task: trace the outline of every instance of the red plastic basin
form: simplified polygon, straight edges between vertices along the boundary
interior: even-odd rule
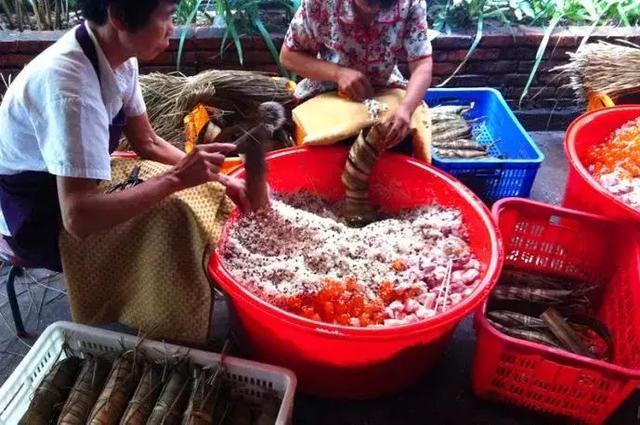
[[[234,212],[226,226],[209,265],[209,272],[228,295],[250,352],[255,358],[268,363],[284,366],[295,371],[302,391],[326,397],[343,398],[367,398],[395,392],[420,379],[424,372],[436,362],[457,324],[485,300],[497,279],[502,266],[502,245],[489,211],[475,195],[454,179],[428,165],[399,154],[385,153],[372,170],[370,192],[373,201],[390,211],[436,202],[462,211],[473,251],[483,265],[483,280],[474,294],[452,309],[429,320],[397,327],[372,329],[347,327],[316,322],[285,312],[266,303],[243,288],[224,267],[220,253],[231,223],[238,215]],[[346,147],[332,146],[308,148],[299,147],[273,153],[268,158],[268,180],[274,192],[289,193],[304,189],[312,191],[329,200],[337,200],[345,196],[340,178],[348,153]],[[232,174],[243,177],[243,167]]]
[[[608,192],[594,179],[585,166],[584,160],[589,150],[592,146],[606,142],[610,137],[612,133],[626,123],[640,117],[640,104],[631,106],[619,106],[595,111],[583,115],[573,122],[566,133],[564,148],[569,167],[563,206],[570,208],[599,214],[613,218],[629,220],[640,223],[640,212],[629,206]]]

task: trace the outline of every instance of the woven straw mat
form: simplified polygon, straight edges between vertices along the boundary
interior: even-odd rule
[[[213,300],[212,289],[203,269],[203,259],[214,246],[233,207],[222,186],[216,183],[210,183],[173,194],[148,211],[112,229],[92,235],[82,240],[75,239],[63,230],[59,241],[65,278],[74,321],[92,325],[119,322],[137,329],[146,337],[202,346],[208,342]],[[140,178],[144,180],[167,171],[170,167],[155,162],[130,159],[113,159],[112,164],[112,182],[123,182],[137,163],[141,166]],[[101,189],[105,189],[109,182],[102,182]]]

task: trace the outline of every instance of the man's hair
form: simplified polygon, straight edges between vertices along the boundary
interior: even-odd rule
[[[180,0],[84,0],[80,0],[81,10],[84,18],[99,25],[104,25],[108,19],[108,7],[112,6],[112,13],[124,22],[128,30],[133,32],[140,29],[146,25],[155,9],[162,3],[178,3]]]

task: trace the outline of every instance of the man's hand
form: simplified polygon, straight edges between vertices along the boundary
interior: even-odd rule
[[[348,68],[340,68],[337,73],[336,81],[338,85],[339,93],[347,96],[354,101],[361,101],[373,97],[374,93],[373,87],[367,77],[362,72]]]
[[[225,159],[225,154],[231,153],[236,150],[236,146],[232,144],[213,143],[215,144],[197,145],[190,153],[177,163],[172,172],[178,181],[179,187],[182,189],[193,187],[205,183],[219,180],[219,171],[223,164]]]
[[[386,123],[386,130],[385,139],[387,148],[390,148],[402,142],[408,135],[410,131],[410,125],[412,113],[409,109],[402,104],[394,113]]]

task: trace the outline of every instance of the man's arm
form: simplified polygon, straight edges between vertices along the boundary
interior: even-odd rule
[[[134,151],[143,159],[147,159],[170,165],[174,165],[184,157],[186,154],[167,142],[156,134],[152,127],[146,112],[141,115],[136,117],[129,117],[124,131],[127,138]]]
[[[150,179],[135,187],[122,191],[106,194],[99,190],[94,180],[81,178],[57,177],[58,193],[64,227],[73,236],[82,238],[94,233],[108,229],[124,222],[148,210],[160,201],[174,192],[208,182],[221,180],[218,172],[224,161],[226,153],[235,152],[235,146],[228,144],[213,144],[197,146],[192,153],[183,158],[171,171]]]

